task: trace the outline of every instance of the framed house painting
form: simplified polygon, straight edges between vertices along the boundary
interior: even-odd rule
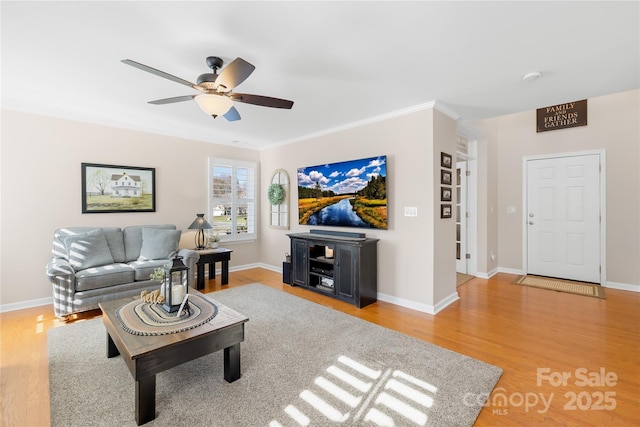
[[[82,185],[82,213],[107,213],[130,212],[156,212],[155,187],[155,168],[82,163],[81,167]]]

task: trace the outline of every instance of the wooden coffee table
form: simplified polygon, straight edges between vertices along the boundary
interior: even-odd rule
[[[155,402],[156,374],[202,356],[224,349],[224,379],[228,382],[233,382],[241,377],[240,358],[240,344],[244,339],[244,324],[250,319],[216,301],[218,313],[211,321],[191,330],[166,335],[146,336],[133,335],[124,330],[115,315],[116,310],[136,298],[127,298],[99,303],[103,315],[103,322],[107,331],[107,357],[122,356],[135,381],[135,418],[138,426],[155,419]],[[196,291],[190,289],[188,293],[202,295]]]

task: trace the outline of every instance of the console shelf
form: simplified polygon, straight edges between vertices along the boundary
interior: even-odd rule
[[[291,240],[292,268],[292,286],[300,286],[354,304],[360,308],[377,301],[377,245],[378,239],[345,237],[334,231],[332,235],[324,235],[317,233],[302,233],[288,234]]]

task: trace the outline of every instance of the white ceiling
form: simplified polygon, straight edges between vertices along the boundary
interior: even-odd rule
[[[489,2],[363,1],[341,2],[150,1],[138,2],[1,2],[1,48],[2,108],[24,111],[217,143],[257,148],[294,141],[313,135],[437,102],[461,123],[639,88],[640,75],[639,1],[613,2]],[[125,57],[193,82],[198,75],[210,71],[205,64],[206,56],[221,56],[227,63],[239,56],[257,66],[255,72],[236,91],[294,100],[292,111],[235,103],[243,120],[233,122],[207,117],[193,101],[159,106],[146,103],[151,100],[198,93],[194,90],[120,63]],[[540,70],[542,78],[523,82],[523,74]]]

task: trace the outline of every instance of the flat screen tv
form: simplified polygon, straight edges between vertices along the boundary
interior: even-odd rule
[[[335,163],[299,168],[297,172],[298,178],[298,202],[299,224],[318,226],[336,226],[387,229],[386,156],[372,157]]]

